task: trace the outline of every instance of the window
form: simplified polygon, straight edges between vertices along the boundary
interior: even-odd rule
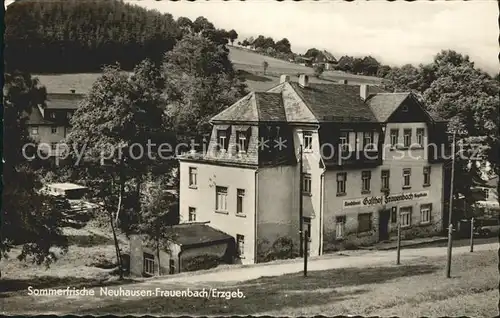
[[[227,150],[228,146],[228,134],[226,130],[219,130],[217,133],[218,149],[222,151],[223,151]]]
[[[237,234],[237,239],[236,237],[237,245],[237,252],[239,257],[242,257],[244,254],[244,236],[239,234]]]
[[[246,133],[242,131],[238,131],[237,134],[238,151],[241,152],[246,152],[247,150],[248,142],[247,138]]]
[[[56,142],[51,142],[51,148],[52,150],[56,150],[57,148],[58,143]]]
[[[391,129],[390,132],[390,143],[392,147],[395,147],[397,145],[398,141],[399,130],[397,129]]]
[[[363,214],[358,214],[358,232],[360,233],[364,232],[371,231],[372,227],[372,213],[361,213]]]
[[[53,112],[49,113],[50,118],[55,119],[55,114],[56,113]]]
[[[403,143],[404,141],[404,147],[406,148],[410,147],[411,143],[411,138],[412,130],[410,129],[404,129],[404,138]]]
[[[345,152],[350,150],[349,147],[349,132],[345,131],[341,131],[340,134],[339,140],[340,150]]]
[[[391,212],[391,223],[397,223],[397,207],[392,207]]]
[[[373,132],[364,132],[363,135],[363,144],[364,150],[370,150],[374,148],[373,141]]]
[[[431,167],[427,166],[428,167],[423,167],[423,175],[424,181],[423,185],[426,186],[430,186]]]
[[[312,132],[308,131],[304,131],[303,134],[303,136],[304,150],[308,151],[312,150]]]
[[[400,208],[400,221],[401,227],[408,227],[411,225],[411,221],[412,207],[404,207]]]
[[[227,211],[227,194],[228,190],[227,187],[221,187],[217,186],[216,189],[216,211]]]
[[[366,193],[370,192],[370,191],[371,171],[362,171],[362,193]]]
[[[388,191],[390,188],[390,182],[389,184],[390,176],[390,171],[388,170],[382,170],[381,173],[381,183],[382,187],[381,190],[384,191]]]
[[[189,187],[194,187],[194,189],[197,185],[197,168],[193,167],[190,167],[189,170]]]
[[[154,275],[154,256],[151,254],[147,253],[143,253],[143,272],[148,275]]]
[[[196,221],[196,208],[190,207],[189,208],[189,214],[188,219],[191,223],[192,222]]]
[[[423,147],[424,145],[424,140],[425,132],[424,128],[417,128],[416,135],[417,139],[417,143],[421,146]]]
[[[489,189],[483,189],[484,199],[487,200],[489,199]]]
[[[401,109],[403,113],[404,112],[408,112],[408,106],[407,105],[403,105]]]
[[[410,185],[411,169],[409,168],[405,168],[407,169],[403,169],[403,188],[409,188],[412,186]]]
[[[432,222],[431,221],[431,217],[432,205],[430,204],[424,204],[426,205],[421,205],[420,214],[420,223],[424,224]]]
[[[31,131],[32,135],[38,135],[38,126],[35,126],[31,128]]]
[[[57,133],[57,127],[53,127],[55,126],[51,127],[51,133],[53,134]]]
[[[346,179],[347,173],[343,172],[341,173],[337,173],[337,195],[342,195],[346,194]]]
[[[303,194],[311,195],[311,175],[306,173],[305,172],[302,176],[302,187]]]
[[[336,239],[340,239],[344,238],[345,233],[345,229],[346,217],[344,216],[340,216],[336,217],[336,224],[335,228],[336,234]]]
[[[237,189],[237,209],[236,213],[239,214],[243,214],[243,203],[245,194],[245,190],[241,189]]]

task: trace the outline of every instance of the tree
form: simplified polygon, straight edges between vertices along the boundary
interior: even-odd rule
[[[385,78],[391,70],[391,67],[387,65],[382,65],[378,68],[376,76],[380,78]]]
[[[177,24],[181,30],[185,31],[186,32],[192,32],[194,23],[188,18],[186,17],[179,17],[177,20]]]
[[[325,65],[323,64],[317,64],[315,65],[314,66],[314,73],[315,77],[319,78],[323,73],[325,69]]]
[[[171,192],[163,190],[163,187],[157,182],[152,182],[147,186],[146,195],[142,196],[141,213],[141,219],[138,228],[140,233],[146,235],[146,244],[154,246],[157,253],[158,265],[158,275],[161,275],[160,251],[164,250],[169,251],[170,246],[169,243],[174,238],[169,230],[170,226],[177,224],[176,214],[178,216],[178,199],[177,195]]]
[[[238,38],[238,36],[237,32],[233,29],[228,32],[228,37],[232,45],[233,45],[234,41]]]
[[[269,65],[267,61],[263,61],[262,64],[264,72],[264,76],[266,73],[267,69]]]
[[[306,57],[316,59],[321,53],[318,49],[314,48],[310,48],[312,49],[308,49],[304,55]]]
[[[85,149],[85,157],[77,163],[79,176],[94,192],[94,196],[103,207],[108,216],[113,234],[120,276],[122,277],[121,255],[116,230],[127,192],[134,191],[127,186],[131,182],[140,183],[155,165],[164,164],[170,154],[160,154],[147,145],[173,144],[173,139],[169,131],[169,122],[165,115],[164,108],[166,101],[163,94],[165,87],[165,79],[152,62],[145,60],[138,65],[130,76],[117,66],[107,67],[101,77],[97,79],[91,90],[82,102],[72,118],[72,130],[66,141],[76,149]]]
[[[472,184],[472,177],[482,169],[475,169],[476,163],[484,165],[486,161],[490,163],[494,171],[498,172],[499,149],[498,130],[498,110],[500,86],[491,76],[476,68],[474,63],[470,61],[468,56],[449,50],[444,50],[436,55],[432,63],[415,67],[411,65],[406,65],[400,68],[393,68],[385,78],[388,79],[387,88],[397,91],[414,91],[421,94],[429,110],[450,121],[449,130],[457,132],[457,148],[465,155],[457,157],[457,173],[456,180],[462,180],[455,188],[455,194],[461,193],[466,195]],[[479,150],[473,158],[469,155]]]
[[[238,79],[228,56],[228,50],[223,45],[215,43],[209,39],[195,35],[189,35],[178,42],[174,49],[166,54],[162,70],[167,79],[166,94],[170,102],[166,110],[173,119],[173,127],[181,141],[190,142],[191,137],[200,136],[211,132],[210,118],[232,104],[246,93],[245,87]]]
[[[176,41],[185,31],[179,27],[171,15],[162,13],[119,1],[89,1],[67,0],[62,6],[60,2],[50,1],[19,1],[9,6],[5,16],[5,59],[8,70],[19,70],[34,73],[54,73],[99,72],[103,66],[119,62],[124,69],[131,70],[143,59],[148,58],[155,62],[160,62],[165,51],[172,49]],[[37,63],[36,60],[43,60],[45,63]]]
[[[37,142],[29,137],[26,122],[27,116],[32,110],[45,102],[46,94],[45,88],[40,85],[37,79],[32,78],[29,74],[16,72],[4,74],[3,104],[4,108],[4,134],[9,137],[4,139],[3,156],[3,178],[2,209],[1,213],[2,227],[0,242],[0,258],[5,257],[14,245],[22,245],[21,253],[16,257],[22,261],[32,258],[33,262],[37,264],[45,263],[48,267],[57,258],[51,247],[59,247],[63,252],[67,252],[68,244],[67,238],[62,233],[62,227],[80,227],[84,225],[86,220],[77,218],[71,214],[70,206],[67,200],[48,196],[39,191],[42,185],[36,170],[38,158],[28,159],[35,155],[34,150],[29,146],[23,154],[23,145]]]
[[[193,30],[195,33],[199,33],[203,31],[210,30],[214,30],[215,28],[213,24],[204,17],[200,16],[193,22]]]
[[[283,39],[277,42],[276,41],[275,47],[274,47],[277,52],[286,53],[290,53],[292,52],[291,47],[291,45],[288,39],[284,38]]]

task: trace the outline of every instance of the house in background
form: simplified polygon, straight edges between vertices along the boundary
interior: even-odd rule
[[[78,94],[74,91],[64,94],[47,94],[46,105],[40,105],[32,110],[28,117],[27,124],[30,136],[39,143],[39,147],[46,151],[50,156],[59,156],[57,144],[67,136],[71,129],[70,120],[77,108],[79,103],[83,98],[83,94]]]
[[[171,238],[166,247],[162,247],[159,251],[155,246],[148,246],[146,238],[142,235],[138,234],[134,234],[130,236],[130,273],[134,276],[153,276],[171,274],[187,271],[199,270],[211,268],[223,263],[233,263],[235,253],[234,238],[227,234],[211,227],[205,222],[203,223],[195,223],[174,225],[167,231]]]
[[[476,205],[480,210],[481,214],[485,217],[498,218],[500,215],[500,208],[498,200],[498,192],[497,187],[499,180],[499,176],[494,176],[480,179],[475,179],[475,184],[472,190],[472,194],[476,201]]]
[[[318,54],[314,60],[314,64],[322,64],[325,66],[325,70],[333,70],[334,68],[337,64],[338,63],[335,57],[329,52],[325,50],[323,50]]]
[[[384,93],[378,88],[365,85],[313,84],[306,75],[301,75],[297,84],[284,75],[277,86],[265,92],[252,92],[212,118],[213,129],[207,152],[186,154],[180,158],[180,211],[181,223],[210,222],[210,226],[232,236],[236,240],[237,254],[243,264],[257,263],[260,255],[282,238],[291,238],[295,247],[299,245],[299,228],[308,235],[310,255],[320,255],[347,243],[366,244],[386,240],[395,235],[397,221],[402,223],[403,238],[432,235],[441,231],[443,195],[443,145],[447,142],[445,132],[446,123],[430,115],[412,93]],[[301,145],[303,150],[302,161],[299,150]]]

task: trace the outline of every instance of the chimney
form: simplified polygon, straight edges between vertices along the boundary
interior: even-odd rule
[[[309,79],[308,75],[302,74],[299,77],[299,85],[304,88],[310,86],[308,85],[309,83]]]
[[[338,83],[343,84],[348,84],[348,81],[346,79],[342,79],[338,81],[340,82]]]
[[[74,93],[77,91],[74,89],[70,89],[71,93],[75,94]]]
[[[360,87],[360,97],[364,100],[366,100],[369,94],[368,91],[369,93],[369,86],[366,84],[361,84]]]
[[[290,80],[290,76],[288,75],[283,74],[283,75],[280,76],[280,84],[287,82],[291,81]]]

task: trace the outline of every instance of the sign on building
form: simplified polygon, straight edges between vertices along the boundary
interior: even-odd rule
[[[395,194],[390,194],[386,196],[382,195],[380,196],[362,197],[364,198],[348,199],[343,201],[343,208],[367,207],[370,206],[382,205],[392,203],[420,200],[429,197],[429,191],[421,191],[419,192],[414,192]]]

